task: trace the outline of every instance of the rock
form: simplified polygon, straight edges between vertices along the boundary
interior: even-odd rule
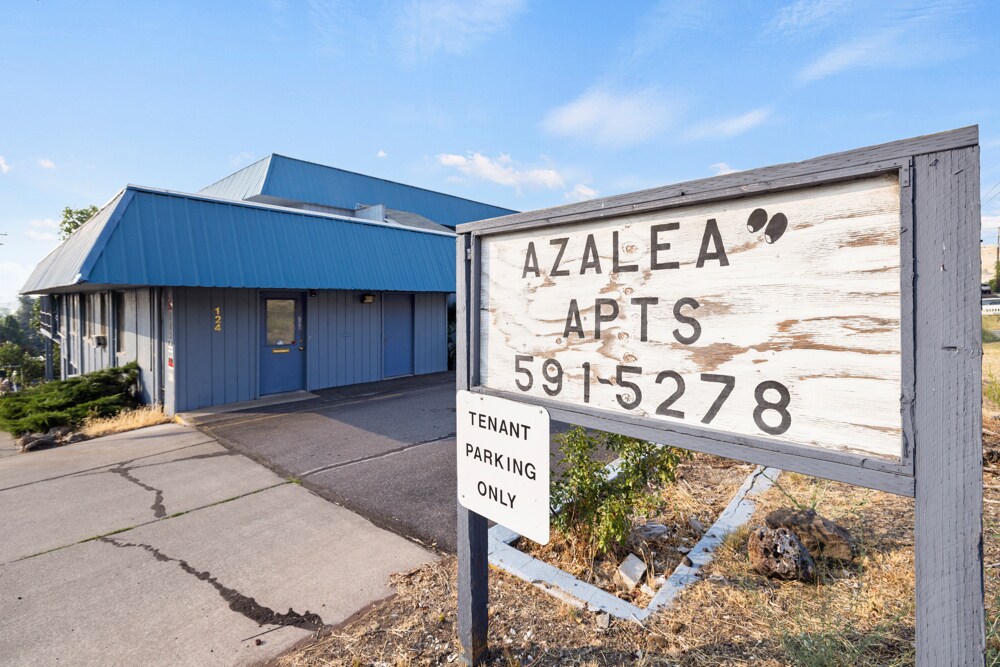
[[[682,546],[680,547],[676,547],[676,551],[682,554],[686,554],[690,552],[691,548]]]
[[[685,566],[689,567],[693,567],[693,562],[690,558],[690,557],[686,555],[682,558],[682,562]]]
[[[47,437],[43,434],[39,433],[31,433],[29,434],[25,434],[16,439],[15,442],[22,451],[26,451],[26,447],[39,438]]]
[[[646,564],[633,554],[629,554],[621,563],[615,575],[615,579],[625,590],[630,591],[637,587],[640,583],[646,570]]]
[[[651,587],[647,584],[643,583],[640,587],[640,591],[646,595],[652,597],[656,595],[656,591]]]
[[[670,528],[662,524],[651,522],[639,527],[635,531],[635,536],[643,540],[649,540],[659,538],[667,535],[671,532]]]
[[[596,615],[596,623],[599,629],[605,630],[609,629],[611,622],[610,614],[606,612],[601,612]]]
[[[773,529],[785,528],[793,532],[814,558],[832,559],[843,561],[851,561],[858,555],[858,548],[856,542],[849,532],[834,522],[818,514],[813,510],[794,510],[790,508],[782,508],[770,512],[765,519],[767,526]]]
[[[47,435],[52,437],[58,439],[64,438],[73,432],[73,429],[67,426],[57,426],[50,429],[47,433]]]
[[[691,516],[688,520],[688,525],[696,532],[700,534],[705,532],[705,525],[696,517]]]
[[[21,452],[29,452],[50,447],[54,447],[58,444],[54,438],[44,435],[30,440],[21,446]]]
[[[82,441],[88,439],[87,436],[80,432],[71,433],[71,434],[63,440],[65,444],[71,444]]]
[[[815,561],[793,532],[785,528],[774,529],[763,526],[757,526],[750,532],[748,540],[748,556],[751,567],[760,574],[770,577],[789,580],[797,579],[807,582],[813,581],[815,577]]]

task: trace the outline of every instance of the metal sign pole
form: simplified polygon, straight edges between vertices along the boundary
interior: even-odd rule
[[[487,520],[482,516],[465,508],[456,499],[457,507],[458,596],[457,615],[458,636],[461,647],[460,659],[464,664],[472,666],[480,664],[486,656],[488,626],[488,531]],[[457,244],[457,264],[458,268],[456,299],[456,358],[457,390],[469,389],[469,326],[471,321],[469,309],[470,259],[470,234],[458,235]]]

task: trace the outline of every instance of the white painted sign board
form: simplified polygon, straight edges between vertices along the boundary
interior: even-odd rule
[[[458,499],[462,506],[502,525],[540,544],[549,542],[550,422],[548,411],[543,408],[496,397],[459,391],[456,398]]]
[[[481,244],[479,385],[492,390],[594,410],[679,423],[724,433],[899,460],[902,450],[900,183],[898,173],[887,173],[861,179],[665,210],[484,235]]]

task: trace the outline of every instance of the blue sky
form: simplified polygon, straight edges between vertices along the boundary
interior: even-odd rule
[[[394,2],[260,0],[178,3],[11,1],[0,15],[0,226],[0,305],[10,304],[33,265],[53,247],[61,208],[105,203],[127,182],[192,192],[273,151],[521,210],[551,206],[976,124],[980,124],[984,227],[1000,227],[1000,2],[870,2],[838,0],[739,3],[703,1],[541,3],[528,0],[401,0]]]

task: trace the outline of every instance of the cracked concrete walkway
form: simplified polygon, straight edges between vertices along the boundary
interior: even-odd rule
[[[0,617],[6,618],[0,638],[0,664],[244,665],[269,660],[321,626],[341,622],[374,601],[389,595],[388,574],[409,569],[436,557],[411,542],[380,529],[354,513],[323,500],[191,428],[170,424],[0,460]]]

